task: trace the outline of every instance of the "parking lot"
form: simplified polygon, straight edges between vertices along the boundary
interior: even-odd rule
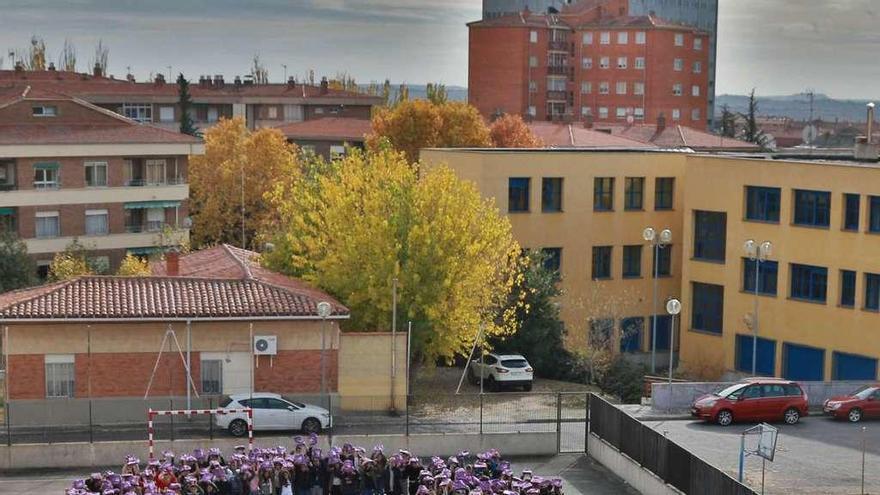
[[[866,439],[865,493],[880,493],[880,421],[868,421],[856,424],[832,420],[821,416],[804,418],[799,424],[793,426],[778,424],[779,432],[775,461],[766,463],[765,484],[767,494],[861,494],[862,440]],[[672,420],[668,421],[646,421],[645,424],[658,431],[665,432],[669,438],[705,460],[736,477],[738,468],[741,432],[755,424],[735,424],[726,428],[698,421]],[[745,481],[759,492],[761,481],[761,458],[752,456],[746,459]]]

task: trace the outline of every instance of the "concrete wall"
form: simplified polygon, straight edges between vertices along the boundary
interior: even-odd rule
[[[710,393],[737,382],[687,382],[683,383],[652,383],[652,408],[659,411],[688,411],[696,397]],[[875,384],[874,382],[844,381],[836,382],[798,382],[807,394],[810,407],[820,407],[826,399],[834,396],[847,395],[863,386]]]
[[[373,410],[388,410],[391,406],[392,337],[390,333],[344,333],[341,338],[339,356],[339,393],[341,400],[341,409],[362,411]],[[394,381],[394,407],[398,410],[406,409],[407,381],[408,377],[407,366],[407,336],[405,332],[398,332],[395,345],[396,353],[396,377]]]
[[[505,456],[536,456],[556,454],[556,432],[552,433],[476,434],[388,435],[349,435],[332,437],[333,446],[348,443],[368,448],[381,443],[389,453],[403,448],[421,456],[437,455],[443,457],[453,455],[462,450],[478,452],[497,447]],[[146,441],[126,441],[122,442],[85,443],[37,444],[23,444],[10,446],[0,446],[0,471],[18,469],[73,468],[85,469],[96,467],[119,466],[126,455],[132,454],[144,461],[149,457]],[[175,441],[156,441],[156,453],[169,449],[177,453],[191,451],[195,448],[208,446],[204,440],[179,440]],[[285,445],[292,448],[290,436],[275,437],[259,437],[257,446],[270,446]],[[234,446],[242,443],[241,439],[229,437],[212,441],[210,445],[229,453]],[[323,436],[320,443],[325,452],[328,448],[330,438]]]
[[[645,495],[680,495],[682,492],[667,484],[663,480],[628,457],[606,442],[595,435],[590,434],[588,438],[588,451],[593,458],[625,481],[639,492]]]

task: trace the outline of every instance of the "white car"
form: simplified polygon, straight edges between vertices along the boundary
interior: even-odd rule
[[[305,433],[318,433],[322,430],[332,426],[332,418],[329,411],[321,407],[288,401],[278,394],[270,393],[256,393],[231,395],[228,401],[220,404],[223,409],[240,409],[250,407],[253,411],[253,431],[280,430],[300,430]],[[247,435],[247,413],[232,413],[230,414],[216,414],[216,425],[221,428],[226,429],[234,436],[242,436]]]
[[[478,384],[481,378],[484,382],[484,386],[490,390],[498,390],[504,386],[522,386],[525,391],[531,391],[533,380],[533,369],[526,359],[520,355],[500,355],[491,353],[484,356],[482,360],[476,359],[470,363],[469,375],[471,383]]]

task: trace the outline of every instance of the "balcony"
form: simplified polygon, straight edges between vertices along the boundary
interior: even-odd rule
[[[548,101],[552,101],[567,102],[569,99],[569,91],[560,90],[548,90],[546,93],[546,98]]]
[[[19,189],[14,187],[6,192],[0,193],[0,207],[25,206],[37,206],[49,204],[68,205],[102,203],[114,203],[138,201],[181,201],[187,199],[189,195],[189,187],[185,180],[178,181],[167,181],[162,185],[152,185],[145,183],[138,186],[82,188],[65,188],[51,189],[47,188],[35,189]]]
[[[89,245],[94,245],[95,249],[104,250],[140,248],[147,246],[155,246],[157,242],[157,234],[153,232],[142,232],[138,233],[122,233],[91,237],[88,240]],[[69,236],[64,237],[46,238],[34,238],[25,239],[30,254],[48,254],[62,251],[77,237]],[[177,227],[174,231],[174,238],[182,240],[189,240],[189,229]]]
[[[547,73],[550,75],[556,75],[569,76],[573,75],[573,67],[566,65],[548,65],[547,68]]]
[[[145,221],[145,222],[134,224],[126,224],[125,228],[127,233],[132,233],[161,232],[165,228],[167,224],[163,221]]]
[[[16,188],[15,184],[9,183],[0,183],[0,192],[7,191],[11,191],[16,189]]]
[[[125,181],[124,186],[129,187],[161,186],[167,186],[187,184],[186,178],[179,177],[177,178],[169,178],[163,181],[153,181],[141,178],[136,178]]]
[[[567,41],[549,41],[548,48],[550,51],[573,52],[573,44]]]

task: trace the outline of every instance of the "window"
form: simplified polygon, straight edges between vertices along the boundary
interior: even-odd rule
[[[160,116],[159,118],[160,122],[175,122],[175,110],[173,106],[161,106],[159,109]]]
[[[617,43],[623,45],[628,44],[628,32],[618,32],[617,35]]]
[[[50,354],[45,354],[44,359],[46,386],[46,398],[73,398],[75,395],[75,356],[71,354],[56,355]]]
[[[584,33],[582,37],[582,44],[585,45],[589,45],[593,44],[593,33],[591,32],[587,32],[589,33]]]
[[[746,219],[749,220],[771,222],[778,223],[780,216],[780,205],[781,189],[770,187],[746,186]]]
[[[618,69],[627,69],[628,65],[628,58],[626,57],[618,57],[617,61],[617,65]]]
[[[611,38],[611,33],[609,32],[601,32],[600,35],[600,44],[605,45],[606,45],[610,44]]]
[[[859,231],[860,221],[860,195],[856,194],[844,194],[844,230],[855,231]]]
[[[874,233],[880,232],[880,197],[876,196],[869,196],[869,222],[868,231]]]
[[[627,113],[627,109],[624,107],[617,107],[616,110],[616,115],[617,119],[623,119],[626,117]]]
[[[600,82],[599,85],[599,94],[601,94],[605,95],[609,94],[609,90],[610,86],[608,82]]]
[[[591,82],[583,81],[581,85],[581,93],[584,94],[591,94],[592,90],[592,84]]]
[[[592,115],[591,107],[587,106],[582,106],[581,109],[581,115],[585,117],[588,116]]]
[[[32,109],[32,115],[35,117],[54,117],[58,115],[57,106],[33,106]]]
[[[683,69],[684,63],[683,59],[678,58],[674,58],[674,70],[677,71],[682,71]]]
[[[562,211],[562,197],[563,191],[562,187],[563,183],[563,178],[542,178],[542,212],[558,212]]]
[[[608,108],[606,107],[599,107],[599,118],[602,119],[607,119],[609,114]],[[604,94],[607,94],[607,90],[606,93]]]
[[[636,95],[644,95],[645,93],[645,84],[642,82],[634,82],[633,85],[633,94]]]
[[[694,249],[693,258],[701,260],[707,260],[725,262],[726,237],[726,212],[717,212],[694,210]]]
[[[142,123],[148,123],[152,122],[152,105],[148,104],[134,104],[124,103],[122,106],[122,114],[126,117]]]
[[[610,348],[614,329],[614,319],[610,318],[600,318],[594,319],[590,318],[590,332],[589,337],[591,345],[598,348]]]
[[[702,72],[702,65],[701,61],[696,61],[692,63],[694,64],[692,69],[693,73],[698,74]]]
[[[644,108],[638,107],[634,109],[634,116],[636,120],[643,120],[645,116],[645,113]]]
[[[533,43],[537,43],[538,41],[538,32],[533,30],[531,31],[530,32],[530,42]]]
[[[610,57],[601,57],[600,60],[600,69],[609,69],[610,67]]]
[[[642,245],[623,246],[623,261],[622,278],[637,278],[641,277],[641,267]]]
[[[645,69],[645,58],[643,57],[636,57],[635,60],[634,67],[637,69]]]
[[[47,211],[43,212],[37,212],[35,222],[35,238],[52,238],[60,236],[60,231],[59,212],[55,211]]]
[[[566,87],[566,81],[564,78],[552,77],[548,77],[547,80],[547,87],[548,91],[565,91]]]
[[[693,108],[691,112],[691,119],[694,121],[699,121],[700,119],[701,113],[699,108]]]
[[[830,192],[803,190],[795,190],[794,193],[795,210],[794,215],[794,224],[799,225],[828,227],[830,219]]]
[[[777,286],[778,262],[769,260],[758,263],[759,276],[758,291],[759,294],[774,296],[777,294]],[[743,258],[743,291],[751,293],[755,292],[755,263],[757,262],[747,258]]]
[[[670,344],[670,336],[672,328],[671,316],[667,314],[652,316],[650,321],[651,327],[649,333],[649,339],[648,344],[651,349],[653,346],[654,340],[656,340],[656,350],[669,350]],[[656,338],[655,335],[655,326],[656,328]]]
[[[508,212],[529,212],[530,178],[509,178],[509,199]]]
[[[590,57],[586,57],[582,58],[582,68],[586,70],[592,69],[593,67],[593,59]]]
[[[616,82],[616,93],[619,95],[625,95],[627,92],[627,82],[620,81],[622,82]]]
[[[756,374],[768,376],[773,376],[775,372],[776,341],[762,338],[754,339],[753,335],[736,334],[735,363],[737,371],[751,373],[753,364],[753,352],[755,356],[754,362]],[[799,391],[795,393],[788,392],[788,386],[780,386],[788,393],[785,395],[799,395]]]
[[[316,153],[316,146],[314,145],[300,145],[300,151],[303,156],[310,157],[314,157]]]
[[[330,160],[338,160],[344,158],[346,153],[345,146],[343,145],[331,145],[329,150],[330,154]]]
[[[655,179],[655,210],[670,210],[673,206],[674,182],[674,178],[668,177],[659,177]]]
[[[84,164],[85,170],[85,183],[87,187],[107,187],[107,162],[87,162]]]
[[[149,232],[154,232],[161,231],[165,224],[165,212],[164,208],[148,208],[146,211],[146,230]]]
[[[107,235],[109,231],[108,212],[105,208],[100,210],[86,210],[85,215],[85,235]]]
[[[592,249],[592,280],[607,279],[611,278],[612,246],[594,246]]]
[[[531,93],[535,93],[539,90],[538,89],[537,81],[529,81],[529,92]]]
[[[639,352],[641,348],[642,337],[645,321],[643,317],[631,317],[621,319],[620,352]]]
[[[625,180],[625,205],[624,203],[625,210],[639,210],[643,209],[643,201],[644,181],[644,177],[627,177]]]
[[[698,37],[695,37],[693,41],[694,41],[694,50],[702,50],[703,44],[703,39]]]
[[[656,249],[652,249],[652,275],[656,278],[671,276],[672,245],[665,245],[658,250]]]
[[[203,359],[200,364],[201,384],[203,394],[214,395],[219,395],[223,393],[222,380],[222,360],[211,360]]]
[[[109,256],[102,255],[100,256],[91,256],[86,258],[86,262],[92,272],[99,275],[104,274],[108,274],[110,270],[110,265]]]
[[[212,123],[219,121],[219,113],[218,108],[214,106],[210,106],[207,110],[207,122]],[[315,108],[315,114],[323,114],[324,109],[320,107]]]
[[[700,95],[700,86],[698,85],[693,85],[692,88],[692,96],[697,97],[701,96]]]
[[[529,66],[533,68],[536,68],[538,65],[538,60],[536,56],[530,56],[529,59]]]
[[[536,107],[534,106],[529,106],[528,109],[528,115],[532,116],[532,117],[536,116]]]
[[[594,179],[594,211],[613,211],[613,198],[614,178],[602,177],[598,177]]]
[[[840,306],[845,307],[849,307],[851,308],[855,306],[856,282],[856,272],[848,270],[840,270],[841,280]]]
[[[166,182],[166,161],[163,159],[152,159],[148,160],[145,160],[146,182],[147,185],[164,185]]]
[[[635,33],[635,43],[638,44],[642,45],[646,43],[646,32],[642,31],[641,31]]]
[[[681,113],[680,114],[680,109],[673,109],[672,112],[672,119],[675,121],[679,121]]]
[[[541,250],[544,257],[544,268],[549,271],[559,273],[561,268],[561,254],[562,248],[554,247],[549,248],[544,248]]]
[[[865,309],[877,311],[880,310],[880,274],[865,273],[865,300],[864,305]]]
[[[674,36],[674,45],[677,46],[684,46],[684,34],[678,33],[677,32]]]
[[[34,178],[33,185],[35,189],[54,189],[59,187],[59,165],[56,163],[38,163],[34,165]]]
[[[681,83],[677,83],[673,85],[673,95],[676,96],[682,96],[683,92]]]
[[[798,299],[825,303],[826,299],[827,275],[827,268],[815,266],[796,264],[790,264],[791,275],[790,294],[791,299]]]
[[[716,334],[721,334],[723,329],[723,304],[724,290],[723,286],[694,282],[692,284],[692,314],[691,329],[708,332]]]

